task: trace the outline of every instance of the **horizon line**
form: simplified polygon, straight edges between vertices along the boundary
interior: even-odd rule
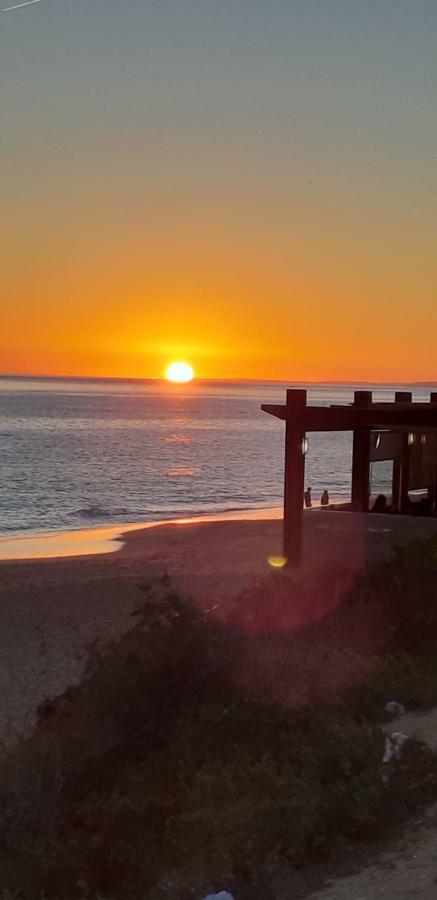
[[[403,380],[397,380],[387,381],[351,379],[350,380],[340,379],[308,380],[298,379],[244,378],[231,377],[227,378],[194,378],[193,383],[215,383],[280,384],[284,385],[289,383],[295,385],[368,386],[376,386],[387,387],[405,385],[414,387],[427,386],[432,387],[437,385],[437,380],[422,380],[417,381]],[[145,382],[166,382],[165,377],[141,376],[108,376],[86,375],[46,375],[30,373],[0,373],[0,379],[42,380],[49,381],[87,381],[140,383]]]

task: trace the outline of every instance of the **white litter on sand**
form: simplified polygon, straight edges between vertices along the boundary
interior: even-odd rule
[[[384,710],[389,714],[397,717],[404,716],[406,712],[405,707],[400,703],[396,701],[390,701],[385,704]]]
[[[394,759],[400,759],[402,748],[409,739],[408,735],[400,732],[395,732],[386,738],[385,750],[382,762],[384,763],[390,762]]]
[[[233,895],[226,891],[224,891],[214,894],[210,894],[205,897],[204,900],[234,900]]]

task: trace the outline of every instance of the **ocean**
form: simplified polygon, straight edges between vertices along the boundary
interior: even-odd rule
[[[163,382],[19,378],[0,377],[0,534],[78,529],[101,525],[166,520],[181,517],[278,507],[283,502],[284,424],[261,411],[261,403],[284,402],[286,385],[275,383],[194,383],[177,387]],[[305,476],[316,503],[325,487],[334,501],[349,498],[352,438],[348,433],[310,435]],[[308,386],[309,402],[317,404],[349,403],[353,395],[353,386]],[[389,489],[388,464],[381,464],[373,474],[373,491]],[[394,389],[376,388],[379,399],[392,399]],[[414,388],[415,400],[425,399],[429,392],[424,388]]]

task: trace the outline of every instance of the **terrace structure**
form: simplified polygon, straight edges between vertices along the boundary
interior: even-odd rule
[[[262,404],[262,410],[285,421],[285,467],[284,488],[283,555],[288,565],[299,566],[302,556],[303,522],[303,499],[305,480],[305,462],[309,432],[350,431],[353,435],[351,486],[351,502],[341,508],[362,513],[368,512],[370,503],[370,468],[372,462],[389,461],[393,462],[390,504],[390,511],[401,515],[417,511],[427,514],[436,514],[437,506],[437,393],[431,393],[429,402],[413,402],[411,392],[399,391],[395,393],[394,402],[374,402],[371,390],[359,390],[354,392],[354,401],[351,405],[313,406],[307,405],[307,390],[291,389],[286,392],[286,405]],[[412,491],[421,491],[422,503],[414,508],[411,496]]]

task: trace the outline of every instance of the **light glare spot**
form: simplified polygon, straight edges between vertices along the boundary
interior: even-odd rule
[[[178,361],[170,364],[166,370],[165,376],[168,381],[175,383],[187,383],[194,379],[194,371],[191,365],[185,362]]]
[[[267,558],[268,563],[272,568],[276,569],[280,569],[286,566],[287,562],[287,558],[283,556],[276,556],[272,555]]]

